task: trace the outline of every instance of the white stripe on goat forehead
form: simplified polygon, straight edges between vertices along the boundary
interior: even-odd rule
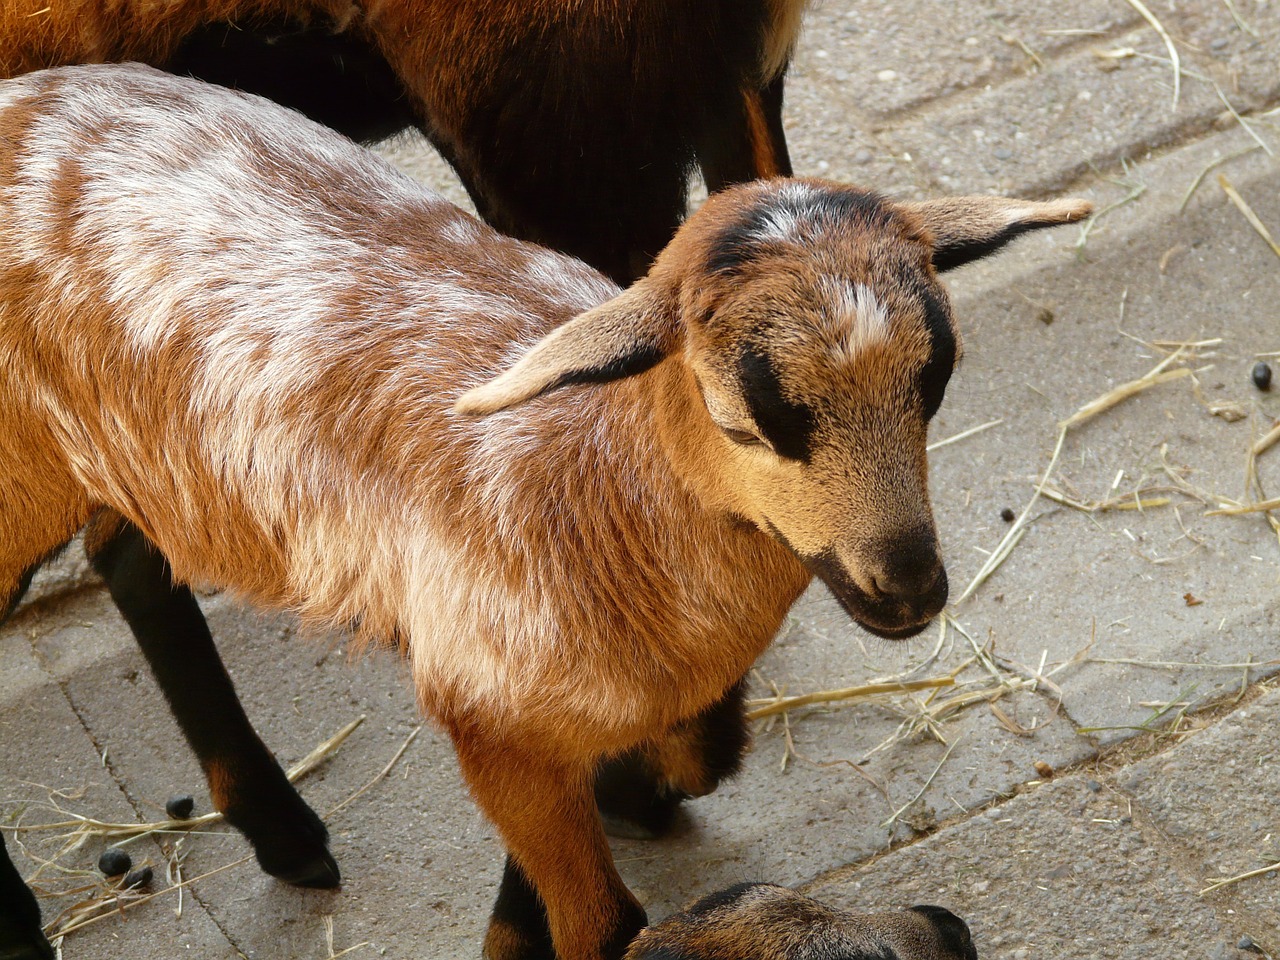
[[[772,202],[761,214],[761,222],[751,238],[757,241],[789,241],[797,239],[797,228],[805,218],[807,206],[815,200],[819,192],[807,184],[792,181],[783,187],[774,195]]]
[[[851,360],[861,351],[874,344],[885,341],[889,335],[889,321],[887,308],[868,285],[825,274],[819,282],[819,292],[823,298],[831,333],[829,344],[832,355],[838,360]]]

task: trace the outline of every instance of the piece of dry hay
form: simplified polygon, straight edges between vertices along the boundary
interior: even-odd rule
[[[959,433],[927,445],[926,450],[930,452],[963,440],[992,428],[1003,423],[1003,418],[998,418],[968,429]]]
[[[1259,456],[1265,452],[1278,442],[1280,442],[1280,422],[1278,422],[1261,438],[1255,443],[1251,449],[1252,455],[1255,457]]]
[[[1167,496],[1145,497],[1136,489],[1131,493],[1099,500],[1084,500],[1072,497],[1055,487],[1047,485],[1042,492],[1042,496],[1057,503],[1087,513],[1101,513],[1115,510],[1126,511],[1135,510],[1141,512],[1149,509],[1169,506],[1173,500]]]
[[[1280,870],[1280,862],[1277,862],[1227,878],[1213,878],[1209,880],[1208,885],[1198,892],[1199,897],[1209,893],[1254,877],[1260,876]]]
[[[1191,375],[1192,371],[1188,368],[1182,367],[1170,370],[1163,370],[1158,367],[1144,376],[1120,385],[1080,407],[1076,412],[1059,424],[1061,430],[1066,431],[1088,421],[1130,398],[1154,386]],[[1161,367],[1166,366],[1177,354],[1162,362]]]
[[[747,720],[756,720],[810,705],[872,699],[898,693],[906,693],[952,686],[956,683],[953,675],[915,680],[904,680],[894,679],[870,683],[857,686],[793,696],[778,695],[772,698],[757,699],[748,701]]]
[[[1275,240],[1267,228],[1245,200],[1235,189],[1225,175],[1219,173],[1218,180],[1219,184],[1230,200],[1244,216],[1251,226],[1268,245],[1275,254],[1280,258],[1280,245]]]
[[[1172,67],[1174,79],[1172,104],[1171,109],[1176,110],[1179,104],[1180,94],[1181,63],[1177,49],[1171,37],[1163,25],[1146,6],[1141,0],[1128,0],[1129,4],[1150,24],[1160,37],[1168,52]]]

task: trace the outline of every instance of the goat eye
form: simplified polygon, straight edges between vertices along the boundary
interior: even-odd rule
[[[729,439],[738,444],[744,446],[764,446],[763,441],[756,435],[748,431],[727,428],[723,431]]]

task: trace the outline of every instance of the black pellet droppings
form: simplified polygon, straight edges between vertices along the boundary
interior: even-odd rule
[[[1102,785],[1096,780],[1089,779],[1085,781],[1085,786],[1090,792],[1097,793],[1101,791]]]
[[[111,847],[103,851],[99,858],[97,866],[102,873],[109,877],[119,876],[128,872],[132,864],[129,854],[118,848]]]
[[[194,808],[194,798],[189,795],[176,795],[169,798],[165,806],[165,810],[168,817],[175,820],[184,820],[190,818]]]
[[[1253,951],[1257,949],[1256,944],[1249,935],[1243,935],[1237,943],[1237,949],[1245,951]]]
[[[149,866],[144,866],[136,870],[132,871],[125,876],[123,883],[124,889],[137,888],[149,887],[153,878],[153,869]]]
[[[1016,516],[1015,512],[1011,508],[1005,507],[1000,511],[1000,516],[1003,521],[1007,523],[1011,523],[1015,520]]]
[[[1269,364],[1260,360],[1254,366],[1251,373],[1252,381],[1257,388],[1264,391],[1269,390],[1272,382],[1272,370]]]

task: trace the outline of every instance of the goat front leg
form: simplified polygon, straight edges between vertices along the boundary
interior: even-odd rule
[[[508,854],[491,918],[485,944],[485,956],[493,960],[518,957],[522,960],[556,960],[546,911],[537,892],[514,859]]]
[[[327,831],[319,817],[296,792],[276,760],[257,735],[244,712],[195,597],[188,588],[174,583],[169,564],[138,528],[113,511],[102,510],[90,522],[85,534],[85,550],[133,633],[174,716],[204,770],[215,807],[250,841],[260,866],[271,875],[297,886],[327,888],[340,884],[338,865],[327,849]]]
[[[0,832],[0,960],[54,960],[54,951],[42,932],[40,910],[34,895],[21,878],[7,853],[2,832]]]
[[[498,902],[485,937],[484,956],[489,960],[618,960],[646,921],[645,913],[617,874],[592,797],[592,762],[564,762],[529,745],[500,740],[478,729],[466,730],[454,725],[453,736],[462,772],[479,806],[499,829],[510,856]],[[553,948],[548,952],[547,932]]]
[[[744,678],[698,715],[675,726],[662,737],[601,763],[595,778],[595,797],[607,831],[612,835],[637,839],[653,839],[669,831],[682,801],[711,793],[721,782],[737,773],[750,739],[743,703],[746,685]]]

